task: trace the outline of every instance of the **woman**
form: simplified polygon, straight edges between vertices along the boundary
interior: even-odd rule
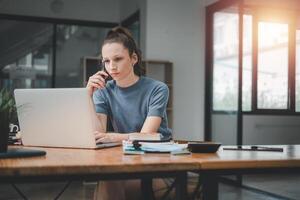
[[[164,83],[146,77],[140,76],[139,72],[141,56],[133,39],[128,30],[121,27],[117,27],[109,31],[102,46],[102,61],[106,71],[100,71],[90,77],[87,86],[90,94],[93,98],[98,118],[101,124],[101,128],[95,132],[96,141],[101,143],[116,142],[128,139],[131,133],[160,133],[165,137],[170,137],[172,131],[168,128],[167,121],[166,109],[169,93],[168,88]],[[107,134],[107,129],[106,125],[109,118],[115,132]],[[105,79],[110,76],[114,79],[105,83]]]
[[[100,122],[101,126],[95,133],[96,143],[118,142],[128,139],[130,134],[142,133],[159,133],[166,137],[171,137],[171,131],[168,127],[167,120],[166,109],[169,93],[168,87],[163,83],[159,81],[145,77],[140,75],[141,56],[136,44],[129,31],[121,27],[117,27],[108,32],[102,46],[102,60],[105,70],[98,72],[89,78],[87,86],[89,93],[93,98],[98,118]],[[103,199],[120,199],[124,198],[124,184],[119,181],[102,182],[98,190],[99,197]],[[113,128],[113,133],[107,133],[107,120],[109,119]],[[105,81],[109,76],[113,79],[109,81]],[[118,189],[118,193],[114,192]]]

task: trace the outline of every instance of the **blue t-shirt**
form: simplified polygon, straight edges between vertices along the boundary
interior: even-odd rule
[[[166,109],[169,95],[168,87],[164,83],[147,77],[141,76],[137,82],[133,85],[125,88],[119,87],[114,80],[108,81],[105,88],[100,90],[96,90],[93,95],[93,99],[95,106],[96,112],[106,114],[111,122],[114,130],[114,132],[123,133],[140,132],[145,120],[149,116],[158,116],[162,118],[162,121],[158,130],[164,137],[171,137],[171,129],[168,128]]]

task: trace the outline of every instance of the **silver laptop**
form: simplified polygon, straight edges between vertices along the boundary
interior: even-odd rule
[[[99,124],[96,115],[93,103],[86,88],[62,88],[58,89],[18,89],[14,90],[18,117],[23,145],[28,146],[60,147],[79,148],[93,148],[91,149],[110,147],[120,145],[120,143],[114,143],[96,144],[94,132]]]

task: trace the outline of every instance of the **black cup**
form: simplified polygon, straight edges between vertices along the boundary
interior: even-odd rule
[[[7,151],[8,144],[9,130],[9,119],[7,113],[0,113],[0,153],[8,152]]]

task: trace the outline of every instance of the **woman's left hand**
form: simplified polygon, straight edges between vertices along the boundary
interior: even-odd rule
[[[120,141],[124,140],[128,139],[128,134],[111,133],[103,133],[96,131],[95,132],[95,137],[96,143],[103,143],[118,142],[122,142]]]

